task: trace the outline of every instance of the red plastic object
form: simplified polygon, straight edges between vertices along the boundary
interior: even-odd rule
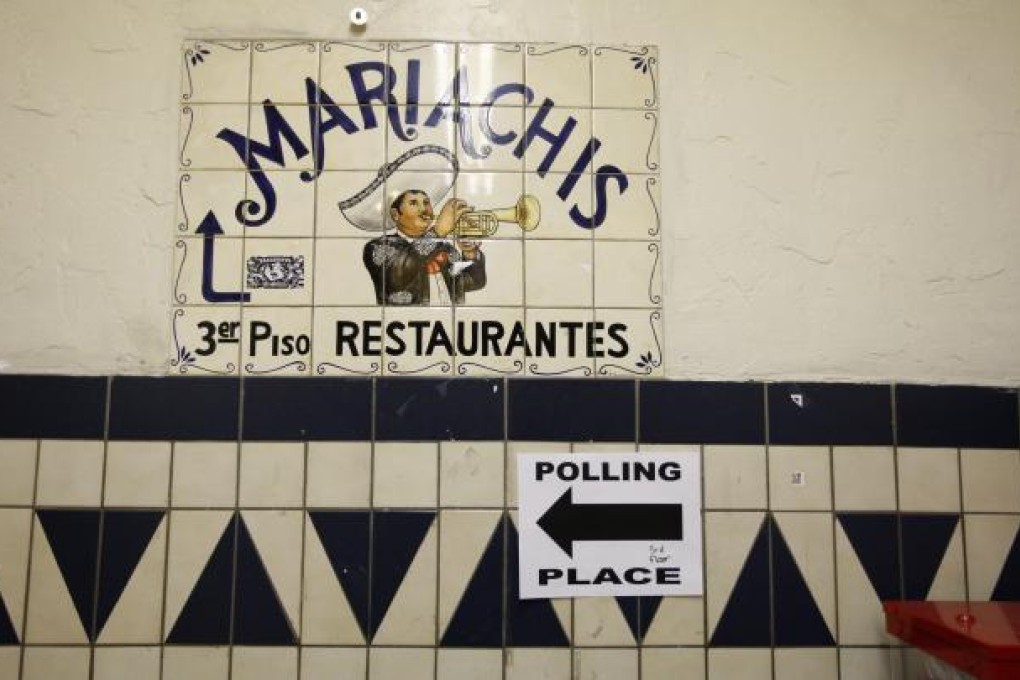
[[[886,631],[907,643],[980,680],[1017,680],[1020,676],[1020,603],[972,602],[887,601],[883,603],[886,619]]]

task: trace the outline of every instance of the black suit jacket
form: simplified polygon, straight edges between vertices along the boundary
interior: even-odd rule
[[[389,234],[366,242],[363,254],[363,262],[373,281],[378,305],[428,305],[430,301],[429,275],[425,266],[431,257],[445,251],[446,260],[441,267],[440,272],[453,300],[458,303],[464,302],[466,292],[480,289],[486,285],[485,259],[481,251],[477,251],[477,258],[457,275],[453,274],[453,263],[462,259],[459,251],[447,242],[428,238],[412,241],[395,234]]]

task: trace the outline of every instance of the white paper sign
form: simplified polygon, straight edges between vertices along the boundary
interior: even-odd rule
[[[520,590],[522,599],[593,596],[701,595],[703,591],[702,558],[700,456],[697,450],[673,453],[547,454],[522,454],[518,456]]]

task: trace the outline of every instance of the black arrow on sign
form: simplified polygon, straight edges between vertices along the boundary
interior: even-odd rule
[[[250,302],[250,293],[244,292],[219,292],[214,289],[213,280],[214,253],[215,237],[224,233],[214,213],[210,210],[200,224],[195,233],[203,235],[203,257],[202,294],[205,300],[212,303],[235,302]]]
[[[574,504],[570,487],[566,492],[548,509],[538,521],[539,527],[571,557],[574,541],[627,541],[682,540],[682,504]]]

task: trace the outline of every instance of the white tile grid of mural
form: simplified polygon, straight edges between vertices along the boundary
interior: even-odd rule
[[[0,443],[0,593],[4,607],[0,632],[24,643],[0,648],[0,677],[27,680],[193,679],[212,680],[485,680],[530,679],[652,680],[657,678],[864,679],[905,677],[902,650],[884,633],[878,601],[891,574],[913,598],[987,600],[1014,578],[1007,569],[1020,558],[1020,451],[874,447],[704,446],[705,598],[600,598],[523,602],[516,599],[515,454],[521,451],[621,451],[634,445],[494,442],[395,443],[381,442],[208,443],[5,440]],[[809,483],[792,484],[794,469]],[[931,494],[933,484],[951,493]]]
[[[178,205],[175,229],[171,369],[172,374],[651,376],[663,375],[658,50],[654,46],[434,43],[346,43],[323,41],[187,41],[183,46]],[[464,221],[442,239],[392,220],[392,200],[410,188],[430,197],[436,236],[455,200],[480,211],[500,210],[494,217]]]

